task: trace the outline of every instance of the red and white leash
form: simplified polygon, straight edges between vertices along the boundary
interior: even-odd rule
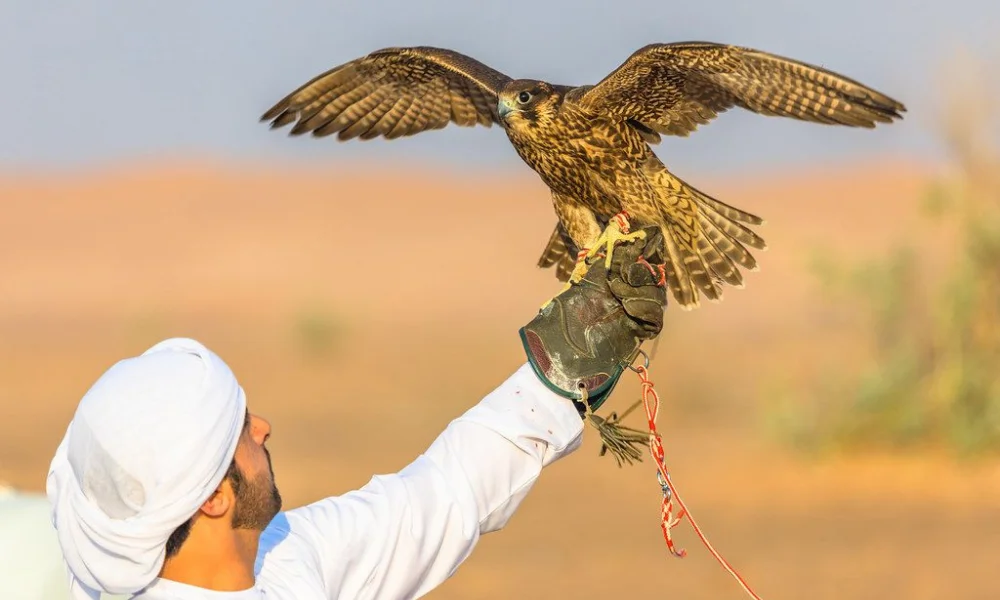
[[[685,549],[676,550],[670,530],[686,516],[698,536],[709,551],[729,574],[736,579],[746,593],[756,600],[761,600],[746,582],[709,542],[678,494],[672,482],[664,463],[664,452],[660,435],[655,428],[659,407],[659,399],[648,373],[648,357],[646,357],[646,364],[638,367],[629,367],[639,375],[642,387],[642,398],[650,431],[649,444],[650,453],[656,463],[657,475],[663,494],[661,509],[661,527],[668,550],[675,556],[682,558],[687,554]],[[673,503],[675,499],[681,509],[675,518],[673,515]]]

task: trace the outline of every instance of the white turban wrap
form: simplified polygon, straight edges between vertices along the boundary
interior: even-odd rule
[[[205,346],[191,339],[179,338],[164,340],[137,357],[122,360],[109,369],[83,397],[51,464],[46,487],[52,510],[52,520],[69,572],[72,597],[79,599],[100,598],[100,592],[127,595],[140,591],[156,578],[164,562],[166,542],[174,530],[192,516],[219,486],[235,453],[245,418],[246,404],[244,393],[228,366]]]

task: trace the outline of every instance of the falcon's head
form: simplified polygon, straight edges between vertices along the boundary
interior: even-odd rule
[[[543,124],[554,116],[558,101],[558,97],[552,85],[543,81],[521,79],[510,82],[501,91],[498,96],[498,113],[501,121],[506,127],[513,128],[528,126],[536,126]]]

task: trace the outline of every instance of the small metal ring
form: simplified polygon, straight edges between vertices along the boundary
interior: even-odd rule
[[[644,360],[644,364],[643,366],[647,371],[649,367],[649,356],[640,348],[637,353],[637,356],[642,355]],[[639,372],[637,368],[633,367],[631,363],[628,366],[629,369],[637,373]]]
[[[672,499],[672,493],[670,487],[663,477],[658,469],[656,475],[657,475],[658,483],[660,484],[662,493],[664,497],[668,501]]]

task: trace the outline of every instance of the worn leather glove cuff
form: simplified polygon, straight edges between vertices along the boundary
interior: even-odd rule
[[[575,403],[582,416],[600,407],[610,395],[624,371],[638,355],[642,342],[657,336],[662,328],[667,297],[661,274],[663,238],[656,227],[644,229],[646,236],[630,242],[623,242],[615,247],[611,266],[607,269],[603,255],[595,258],[581,281],[558,295],[518,332],[528,360],[539,379],[551,390]]]
[[[610,395],[624,371],[632,361],[630,360],[603,368],[586,370],[579,368],[561,369],[552,361],[550,348],[546,346],[543,338],[530,325],[520,329],[520,337],[530,365],[543,384],[554,392],[572,401],[583,419],[589,407],[590,411],[598,410]],[[540,315],[540,319],[545,319],[546,315]],[[638,347],[632,358],[638,353]],[[582,376],[574,375],[585,372]]]

